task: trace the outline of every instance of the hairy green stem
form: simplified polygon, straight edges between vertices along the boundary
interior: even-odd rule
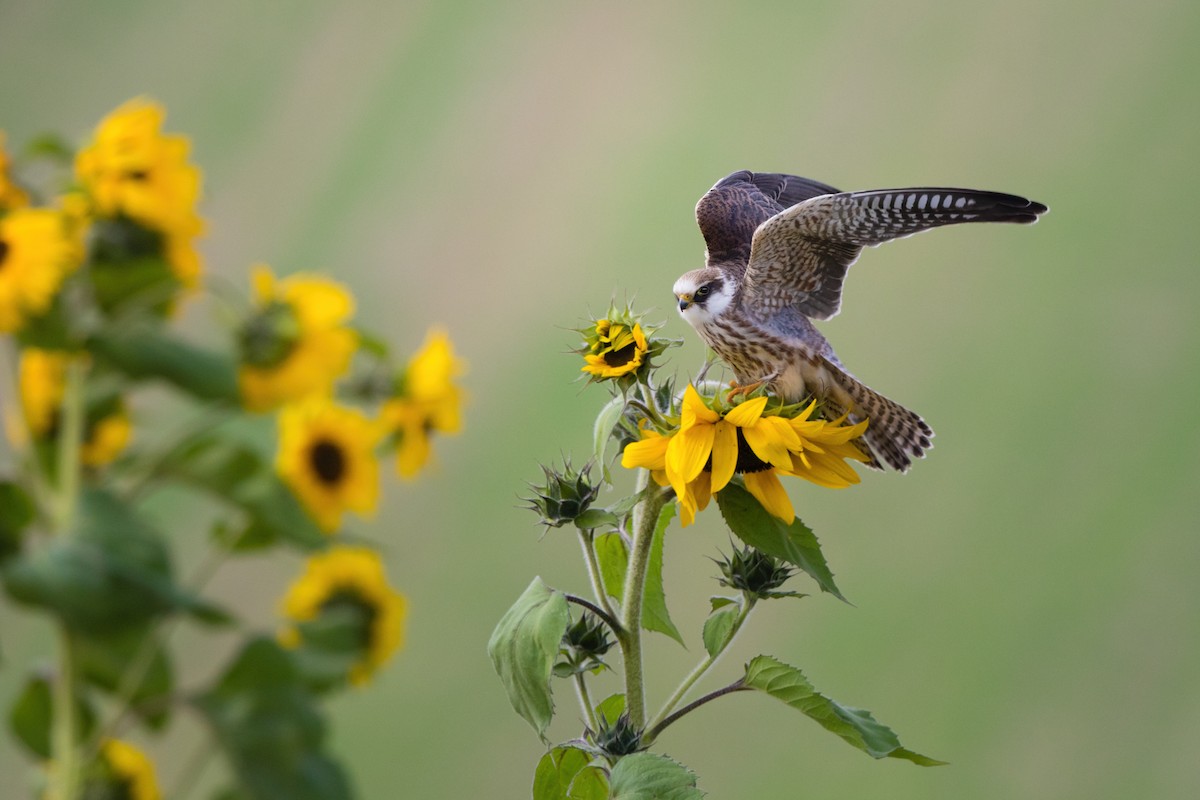
[[[51,745],[53,764],[51,777],[52,795],[56,800],[77,800],[81,793],[82,753],[79,747],[80,733],[76,697],[78,680],[75,648],[71,632],[60,622],[58,672],[53,688]],[[67,364],[60,418],[57,458],[57,478],[50,518],[53,533],[57,536],[69,536],[74,526],[80,485],[80,451],[83,437],[84,419],[83,391],[85,364],[80,358],[72,358]]]
[[[585,676],[581,673],[576,673],[574,677],[577,694],[585,717],[586,723],[591,731],[597,731],[598,725],[595,713],[586,684]]]
[[[594,547],[594,532],[580,529],[579,536],[593,591],[600,606],[610,618],[616,618],[617,615],[611,605],[601,579],[601,573]]]
[[[52,715],[52,753],[53,757],[50,781],[52,790],[49,795],[56,800],[76,800],[80,794],[80,781],[83,765],[79,759],[80,751],[77,745],[80,733],[75,696],[77,680],[74,644],[70,632],[60,625],[59,635],[60,645],[58,673],[53,686]]]
[[[645,704],[641,641],[641,627],[644,593],[648,562],[658,517],[667,500],[668,492],[651,492],[635,506],[632,519],[633,538],[625,582],[621,622],[624,630],[620,640],[622,649],[626,697],[626,712],[633,727],[640,730],[645,725]],[[640,470],[637,491],[642,492],[648,484],[650,477],[648,470]]]
[[[647,726],[648,730],[652,730],[661,725],[696,682],[701,679],[733,642],[753,607],[755,601],[753,597],[744,595],[741,610],[732,625],[729,636],[720,648],[714,653],[701,660],[665,703],[658,713]]]

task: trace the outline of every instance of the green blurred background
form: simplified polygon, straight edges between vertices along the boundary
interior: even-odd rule
[[[671,308],[670,284],[703,256],[691,209],[710,184],[737,168],[801,173],[846,189],[956,184],[1023,193],[1053,209],[1037,227],[958,227],[865,253],[848,282],[844,314],[823,326],[844,361],[865,381],[923,414],[937,432],[936,449],[908,475],[872,474],[847,493],[793,484],[793,501],[818,533],[852,607],[827,597],[765,606],[707,685],[730,681],[748,656],[765,651],[804,668],[817,687],[843,702],[869,708],[912,748],[953,763],[935,770],[871,760],[769,698],[741,696],[707,706],[667,733],[660,748],[696,770],[712,798],[1185,798],[1200,792],[1200,557],[1197,448],[1198,273],[1193,219],[1200,138],[1200,4],[1016,1],[1001,3],[310,3],[0,2],[0,120],[12,147],[47,129],[80,141],[109,109],[143,92],[168,106],[168,130],[190,134],[205,180],[209,272],[244,286],[247,265],[262,259],[282,272],[326,268],[357,291],[361,322],[411,351],[432,322],[446,326],[470,365],[465,433],[439,442],[436,468],[410,485],[390,480],[384,509],[362,531],[383,541],[391,575],[412,601],[408,646],[373,688],[334,701],[332,749],[349,764],[362,797],[525,798],[541,744],[509,707],[483,650],[492,625],[536,573],[562,588],[585,588],[576,541],[559,531],[544,536],[517,499],[542,462],[586,454],[603,389],[580,387],[570,327],[630,296],[689,342],[671,361],[681,375],[697,369],[705,354]],[[691,653],[658,636],[650,642],[652,704],[696,659],[716,548],[728,545],[717,514],[668,537],[667,595]],[[222,571],[212,591],[267,629],[296,558],[239,561]],[[0,603],[0,703],[7,709],[25,668],[53,656],[49,625]],[[214,674],[229,640],[186,630],[179,639],[184,683]],[[184,717],[155,754],[169,786],[197,735]],[[0,795],[17,798],[28,767],[8,736],[0,740]],[[575,700],[560,690],[558,738],[578,732]],[[195,303],[183,323],[200,331],[212,309]],[[187,552],[203,533],[171,530]]]

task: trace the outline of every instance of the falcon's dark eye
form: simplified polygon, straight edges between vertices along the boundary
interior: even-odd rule
[[[710,285],[706,284],[698,288],[696,294],[698,297],[702,297],[708,295],[710,291]]]

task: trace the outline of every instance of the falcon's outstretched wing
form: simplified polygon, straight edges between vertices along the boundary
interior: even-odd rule
[[[844,278],[863,248],[945,225],[973,222],[1034,223],[1048,207],[1020,196],[984,191],[949,188],[909,188],[840,193],[816,197],[800,203],[766,220],[755,232],[745,280],[745,301],[766,316],[792,306],[810,318],[827,319],[839,312]]]
[[[697,221],[707,246],[706,265],[736,269],[739,278],[749,260],[754,232],[762,223],[795,204],[814,197],[839,192],[835,188],[806,178],[776,173],[757,173],[743,170],[731,174],[715,184],[699,201],[696,208]]]

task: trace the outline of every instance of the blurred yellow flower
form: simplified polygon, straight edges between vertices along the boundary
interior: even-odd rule
[[[48,309],[64,278],[78,264],[71,258],[73,251],[65,232],[62,215],[54,210],[21,208],[0,218],[0,333],[10,333],[21,329],[29,318],[38,316]]]
[[[381,427],[357,410],[338,406],[328,399],[314,398],[302,403],[286,407],[279,414],[279,449],[276,462],[277,470],[307,508],[323,530],[331,534],[338,529],[345,511],[350,510],[362,515],[373,513],[378,503],[378,463],[374,451],[383,434]]]
[[[10,162],[5,147],[6,136],[4,131],[0,129],[0,211],[11,210],[29,205],[29,198],[27,193],[13,182],[10,175]]]
[[[690,525],[696,513],[706,508],[712,496],[727,485],[735,473],[742,474],[745,487],[770,514],[790,524],[795,516],[791,501],[777,476],[793,475],[830,488],[843,488],[860,481],[846,460],[869,460],[853,442],[866,428],[866,421],[848,427],[841,421],[811,420],[815,402],[794,417],[766,412],[768,397],[749,399],[723,412],[715,411],[690,384],[684,393],[679,427],[665,435],[652,430],[642,430],[642,439],[625,447],[622,463],[627,468],[643,467],[650,470],[657,483],[674,487],[679,504],[682,525]]]
[[[101,418],[89,427],[85,441],[81,448],[81,461],[86,466],[96,468],[106,466],[116,459],[127,447],[132,436],[132,424],[123,407],[119,407],[117,411]]]
[[[75,168],[77,177],[89,196],[96,216],[109,219],[127,218],[164,236],[164,257],[181,282],[188,286],[195,285],[201,272],[199,257],[191,241],[203,233],[204,225],[196,210],[201,188],[201,175],[197,166],[188,163],[190,143],[183,135],[163,135],[161,129],[165,115],[163,107],[144,98],[137,98],[126,103],[108,115],[97,127],[93,142],[77,154]]]
[[[383,423],[396,437],[398,473],[405,478],[411,478],[426,464],[430,454],[430,439],[433,432],[454,434],[460,431],[463,391],[454,381],[465,372],[465,363],[454,355],[452,343],[444,331],[433,329],[427,335],[426,341],[410,361],[402,377],[397,396],[386,402],[382,410]]]
[[[580,370],[602,378],[615,378],[635,371],[641,366],[648,351],[648,343],[640,324],[635,322],[632,326],[611,322],[607,319],[601,319],[596,322],[595,331],[595,341],[590,343],[589,351],[584,353],[585,364]]]
[[[60,411],[65,391],[66,369],[72,357],[70,353],[34,348],[22,349],[18,372],[18,382],[22,408],[29,431],[35,441],[46,441],[56,436]],[[125,450],[132,436],[132,425],[123,405],[118,399],[103,416],[90,416],[85,420],[84,439],[81,445],[81,462],[90,467],[101,467],[110,463]]]
[[[106,739],[101,746],[101,756],[111,772],[116,791],[111,796],[127,798],[131,800],[161,800],[162,793],[158,783],[153,763],[140,749],[124,741],[113,739]]]
[[[341,284],[325,278],[302,274],[276,281],[268,266],[256,264],[252,276],[256,299],[255,309],[241,327],[239,379],[244,406],[253,411],[265,411],[315,395],[329,395],[336,379],[346,372],[358,343],[358,335],[346,325],[354,311],[354,298]]]
[[[363,657],[352,667],[348,677],[352,684],[361,685],[403,644],[406,603],[405,598],[388,584],[383,564],[377,552],[362,547],[334,547],[307,560],[304,573],[291,584],[282,602],[283,615],[296,622],[307,622],[318,618],[325,609],[342,601],[361,607],[369,621],[367,641],[363,642]],[[280,639],[285,646],[295,648],[302,644],[302,635],[297,627],[291,626],[281,631]]]

